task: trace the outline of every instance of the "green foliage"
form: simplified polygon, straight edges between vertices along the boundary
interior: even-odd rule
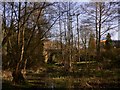
[[[101,55],[104,58],[104,61],[107,61],[107,62],[103,62],[104,65],[103,65],[105,68],[108,68],[111,69],[111,68],[120,68],[120,65],[119,64],[120,64],[120,49],[119,48],[114,48],[110,50],[106,50],[106,51],[101,51]],[[108,62],[109,61],[109,62]]]
[[[106,37],[105,47],[108,51],[109,50],[112,48],[112,42],[110,33],[108,33]]]
[[[112,66],[119,68],[120,68],[120,49],[118,48],[114,49],[113,48],[112,61],[111,62]]]

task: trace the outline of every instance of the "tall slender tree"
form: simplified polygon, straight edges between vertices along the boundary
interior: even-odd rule
[[[13,75],[13,80],[15,83],[19,83],[23,80],[24,82],[24,78],[22,72],[21,74],[22,69],[26,69],[26,63],[28,67],[29,65],[27,61],[29,60],[29,64],[31,62],[35,62],[33,63],[40,61],[40,62],[43,61],[42,56],[40,59],[37,55],[40,53],[33,53],[35,52],[33,51],[38,52],[38,50],[42,53],[43,51],[42,46],[43,48],[43,44],[42,42],[47,35],[47,34],[55,23],[58,20],[59,16],[55,18],[51,17],[52,18],[47,18],[45,12],[46,11],[47,13],[47,8],[54,4],[55,3],[50,3],[42,2],[38,3],[20,2],[16,3],[12,2],[9,3],[5,2],[7,3],[3,3],[4,13],[3,17],[4,23],[3,32],[5,32],[5,34],[3,38],[3,46],[7,45],[7,55],[5,56],[9,57],[7,59],[8,67],[14,68]],[[49,14],[48,14],[49,16],[51,15]],[[7,18],[11,17],[10,18],[10,19]],[[37,48],[40,47],[42,48]],[[5,58],[4,56],[3,59]],[[18,38],[15,38],[16,37]]]
[[[86,21],[85,22],[90,24],[95,29],[96,37],[96,49],[97,55],[100,55],[100,42],[101,38],[106,32],[114,29],[118,27],[118,25],[114,23],[117,18],[118,14],[117,16],[117,12],[116,8],[119,6],[116,4],[111,4],[110,2],[106,3],[108,2],[94,2],[86,4],[85,4],[81,6],[81,7],[86,14],[89,15]]]
[[[110,33],[108,33],[106,37],[105,47],[108,51],[109,50],[112,48],[112,41]]]

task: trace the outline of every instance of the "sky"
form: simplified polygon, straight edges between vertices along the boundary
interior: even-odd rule
[[[1,2],[6,2],[4,1],[8,2],[6,1],[12,1],[10,2],[17,1],[15,2],[20,1],[24,2],[22,1],[35,2],[45,1],[56,2],[64,2],[62,1],[67,2],[67,1],[74,2],[87,2],[94,1],[92,2],[98,1],[96,2],[100,1],[104,2],[102,1],[108,1],[108,2],[112,1],[116,2],[120,1],[120,0],[1,0]],[[112,40],[118,40],[119,39],[120,41],[120,30],[117,31],[119,32],[115,31],[114,33],[110,33],[112,34],[112,38],[111,36]],[[1,4],[0,6],[0,16],[2,12],[1,8]],[[120,27],[118,28],[119,30],[120,28]],[[1,29],[0,31],[1,33]],[[119,6],[119,8],[120,8],[120,7]],[[1,26],[1,25],[0,24],[0,26]]]

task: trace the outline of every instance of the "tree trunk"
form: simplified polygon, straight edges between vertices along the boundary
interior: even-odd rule
[[[96,53],[98,56],[98,32],[97,25],[98,27],[97,18],[98,18],[97,15],[98,14],[97,11],[97,7],[98,3],[96,1],[96,20],[95,18],[96,26]]]
[[[21,84],[25,83],[25,79],[23,74],[22,71],[23,70],[17,70],[19,71],[14,70],[12,74],[13,80],[12,80],[14,84]]]
[[[101,44],[100,46],[101,42],[100,44],[101,36],[101,16],[102,12],[101,7],[101,3],[99,3],[99,27],[98,40],[98,49],[97,53],[99,60],[100,58],[100,48]]]
[[[25,77],[24,79],[22,72],[20,71],[22,71],[21,66],[23,60],[24,54],[24,31],[26,30],[23,30],[23,34],[22,43],[22,49],[20,59],[18,63],[17,64],[15,71],[13,71],[13,82],[16,83],[20,83],[24,82]]]
[[[80,39],[79,30],[78,26],[79,28],[79,22],[78,18],[79,14],[77,14],[77,31],[78,39],[77,43],[78,49],[78,57],[80,53]],[[80,58],[78,58],[78,61],[80,61]]]
[[[20,39],[23,39],[22,40],[22,45],[21,52],[17,51],[19,52],[18,55],[18,57],[20,53],[20,58],[17,64],[16,68],[13,72],[12,77],[13,75],[13,82],[18,84],[21,83],[25,82],[25,80],[24,76],[22,72],[22,68],[21,67],[23,63],[24,61],[25,63],[24,59],[24,55],[25,43],[24,39],[25,37],[25,28],[26,24],[23,25],[23,28],[20,29],[20,12],[21,6],[21,2],[19,2],[19,17],[18,15],[19,19],[18,24],[19,22],[18,27],[18,40],[17,38],[18,42],[17,40],[18,44],[18,51],[20,48]],[[26,10],[27,2],[25,2],[25,13],[26,15]],[[20,38],[19,34],[20,35],[21,32],[22,37],[21,35],[22,38]],[[26,18],[24,15],[24,20],[25,22],[25,18]],[[22,32],[19,31],[21,30]],[[22,62],[22,61],[23,61],[23,62]]]

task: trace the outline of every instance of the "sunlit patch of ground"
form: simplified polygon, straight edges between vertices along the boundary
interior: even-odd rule
[[[5,90],[9,90],[7,89],[12,88],[11,90],[13,90],[13,88],[46,88],[120,88],[120,70],[119,68],[111,69],[106,69],[100,68],[97,66],[101,66],[97,63],[95,62],[90,64],[93,64],[91,65],[85,63],[79,63],[79,64],[74,66],[74,71],[72,72],[67,73],[62,69],[64,69],[61,65],[60,67],[55,65],[48,65],[48,67],[46,66],[47,67],[46,70],[37,72],[31,71],[28,70],[27,74],[26,75],[26,84],[20,85],[13,85],[11,81],[10,80],[8,81],[5,80],[3,83],[3,87],[6,88],[4,87],[8,88]],[[10,87],[5,87],[8,86]],[[88,67],[86,66],[88,65]]]

